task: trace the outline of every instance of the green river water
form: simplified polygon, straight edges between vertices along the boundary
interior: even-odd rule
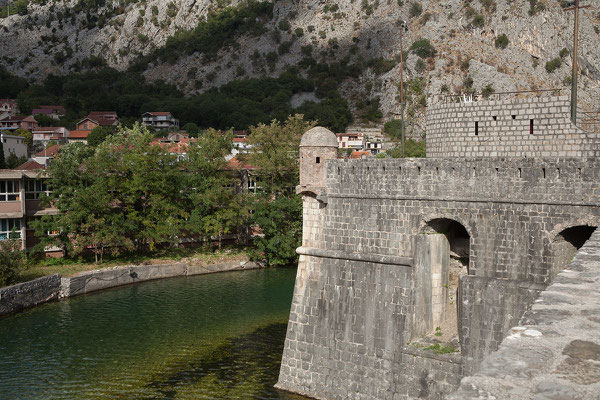
[[[302,398],[276,391],[273,387],[277,380],[296,272],[296,268],[286,268],[223,273],[146,282],[43,305],[0,320],[0,399],[278,399],[298,399]]]

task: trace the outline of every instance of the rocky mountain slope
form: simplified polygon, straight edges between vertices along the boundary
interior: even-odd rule
[[[338,88],[359,116],[367,108],[379,105],[385,121],[399,112],[400,55],[402,46],[406,55],[404,75],[408,117],[420,126],[425,105],[434,95],[470,92],[500,92],[560,88],[569,94],[573,24],[573,12],[565,12],[557,0],[418,0],[411,2],[400,0],[274,0],[271,10],[250,16],[252,26],[246,30],[249,21],[227,25],[232,34],[220,42],[216,31],[206,31],[220,44],[218,49],[178,52],[181,47],[172,47],[168,57],[155,57],[174,34],[187,49],[195,39],[186,38],[185,33],[204,21],[204,27],[224,19],[230,10],[255,9],[260,4],[236,0],[150,0],[146,1],[59,0],[42,4],[29,3],[25,15],[12,15],[0,20],[0,65],[20,76],[37,79],[92,67],[103,62],[122,71],[147,56],[138,66],[149,81],[161,79],[175,84],[186,93],[198,93],[236,79],[268,75],[277,76],[289,66],[300,65],[301,73],[306,73],[307,66],[341,61],[361,66],[357,75],[346,77]],[[580,58],[582,73],[579,83],[579,96],[583,107],[600,107],[600,9],[593,7],[580,12]],[[433,47],[415,45],[410,52],[411,45],[422,38],[428,39]],[[316,97],[311,92],[292,100],[299,103]],[[407,21],[407,31],[402,34],[401,20]]]

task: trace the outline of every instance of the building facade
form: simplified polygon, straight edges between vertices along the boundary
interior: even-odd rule
[[[20,136],[11,135],[4,133],[0,133],[0,140],[3,146],[5,160],[12,153],[19,157],[27,157],[27,146],[24,141],[24,137]]]
[[[170,112],[147,112],[142,115],[142,119],[143,123],[154,128],[156,130],[161,130],[165,129],[170,130],[179,130],[179,120],[174,118]]]
[[[0,240],[12,239],[21,241],[22,250],[31,250],[39,241],[35,236],[31,225],[32,221],[45,215],[54,215],[59,212],[54,208],[46,208],[41,206],[39,198],[42,193],[49,194],[46,184],[46,177],[40,177],[40,170],[0,170]],[[48,248],[46,252],[50,255],[59,255],[63,253],[58,249]]]

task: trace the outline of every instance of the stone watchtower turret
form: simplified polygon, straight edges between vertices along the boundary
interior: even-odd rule
[[[337,149],[338,145],[336,135],[329,130],[323,127],[314,127],[306,132],[302,137],[299,150],[300,158],[300,184],[297,189],[298,193],[312,192],[317,196],[324,193],[326,176],[326,161],[337,158]]]

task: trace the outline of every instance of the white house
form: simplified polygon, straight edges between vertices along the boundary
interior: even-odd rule
[[[41,144],[45,146],[51,141],[55,141],[58,143],[65,143],[69,135],[69,131],[64,127],[39,127],[32,130],[33,142],[35,144]]]
[[[226,160],[228,161],[240,154],[244,154],[249,153],[252,147],[248,142],[247,137],[233,137],[233,143],[232,150],[230,154],[226,156]]]
[[[364,134],[359,132],[354,133],[340,133],[336,134],[338,141],[338,148],[343,149],[360,149],[364,148],[366,139]]]
[[[24,142],[24,137],[20,136],[10,135],[4,133],[0,133],[0,139],[3,146],[5,160],[12,152],[18,157],[27,157],[27,146]]]
[[[151,126],[156,130],[168,129],[169,130],[179,130],[179,121],[173,117],[170,112],[147,112],[142,115],[142,120],[144,124]]]

